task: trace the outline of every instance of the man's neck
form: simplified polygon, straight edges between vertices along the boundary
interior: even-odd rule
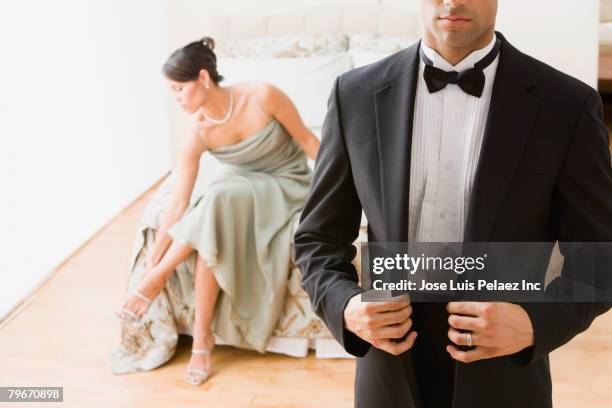
[[[486,47],[492,40],[495,33],[494,31],[486,32],[474,42],[464,47],[453,47],[445,43],[437,41],[431,32],[425,31],[423,38],[424,44],[434,50],[450,64],[454,66],[460,62],[472,52]]]

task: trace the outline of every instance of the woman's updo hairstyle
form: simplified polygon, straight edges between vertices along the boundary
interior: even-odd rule
[[[203,69],[207,70],[213,82],[217,84],[224,79],[217,71],[217,63],[216,56],[214,52],[215,43],[212,38],[206,36],[197,41],[194,41],[179,49],[173,52],[164,64],[162,70],[163,74],[170,79],[179,82],[186,82],[196,80],[199,76],[199,72]]]

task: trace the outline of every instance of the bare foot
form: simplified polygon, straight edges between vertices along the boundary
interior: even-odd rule
[[[211,330],[203,335],[194,335],[194,339],[192,349],[208,350],[211,352],[203,353],[192,353],[187,369],[187,377],[197,380],[197,377],[202,375],[195,373],[190,373],[189,370],[198,370],[206,372],[209,376],[212,371],[212,357],[211,353],[215,345],[214,335]]]
[[[140,294],[147,298],[152,302],[159,294],[166,284],[167,279],[151,269],[151,270],[143,272],[143,276],[136,289]],[[127,298],[122,307],[133,314],[134,316],[131,315],[125,311],[119,311],[119,317],[129,319],[133,317],[141,318],[147,311],[150,305],[145,299],[142,299],[132,292]]]

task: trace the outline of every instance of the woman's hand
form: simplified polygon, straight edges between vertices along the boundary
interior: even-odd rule
[[[144,265],[146,270],[153,268],[159,261],[159,257],[158,256],[154,256],[153,251],[148,251],[145,257],[145,261]]]

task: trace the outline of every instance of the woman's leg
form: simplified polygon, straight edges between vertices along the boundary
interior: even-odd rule
[[[193,331],[193,349],[212,349],[214,346],[214,336],[211,329],[212,321],[216,302],[220,288],[213,273],[207,266],[202,257],[198,256],[196,266],[194,282],[195,292],[195,311]],[[208,354],[192,354],[188,367],[190,369],[198,369],[210,372],[211,368],[211,356],[209,352]]]
[[[136,289],[143,295],[152,300],[154,300],[166,284],[169,275],[175,270],[177,266],[189,256],[194,251],[192,247],[173,241],[171,245],[157,264],[149,270],[144,272],[143,276]],[[131,293],[128,297],[123,307],[140,317],[145,314],[148,308],[148,304],[143,300]]]

